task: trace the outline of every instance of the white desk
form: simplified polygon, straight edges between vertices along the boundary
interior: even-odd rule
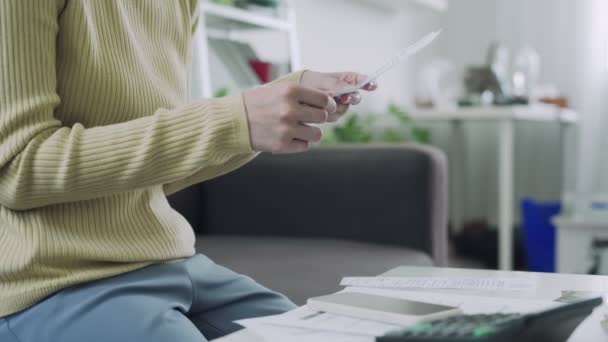
[[[556,233],[556,264],[558,272],[580,273],[584,274],[588,272],[593,263],[592,257],[590,253],[594,239],[608,240],[608,223],[602,220],[594,219],[587,217],[570,217],[561,215],[553,218],[553,222],[557,228]],[[601,267],[605,270],[606,266]]]
[[[463,223],[462,204],[464,167],[461,156],[464,152],[464,134],[463,123],[467,121],[484,122],[496,122],[498,126],[498,214],[499,245],[498,256],[500,269],[509,270],[513,268],[513,228],[514,220],[513,216],[514,190],[514,126],[515,122],[558,122],[562,124],[561,134],[562,150],[563,154],[566,127],[577,122],[579,116],[576,112],[549,105],[538,104],[531,106],[472,107],[423,110],[414,110],[410,115],[417,121],[448,121],[451,125],[451,148],[450,169],[456,182],[452,182],[451,191],[452,221],[455,227],[461,227]]]
[[[382,274],[384,276],[432,276],[443,277],[447,276],[464,277],[476,277],[509,276],[515,275],[525,277],[533,277],[538,280],[538,290],[533,294],[527,296],[531,298],[553,300],[561,296],[561,290],[588,291],[608,293],[608,276],[598,276],[517,272],[459,269],[423,267],[399,267]],[[601,327],[600,323],[603,318],[603,308],[599,308],[580,325],[567,342],[607,341],[608,336]],[[219,342],[265,342],[260,337],[247,330],[242,330],[236,333],[217,340]],[[517,298],[522,298],[521,294],[517,294]],[[508,297],[508,293],[504,295]]]

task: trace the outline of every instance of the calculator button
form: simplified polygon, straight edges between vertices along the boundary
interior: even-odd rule
[[[473,336],[477,338],[482,337],[493,334],[497,331],[496,330],[494,327],[487,325],[489,326],[480,326],[474,329],[473,334]]]
[[[443,330],[443,334],[446,336],[453,336],[457,335],[458,329],[459,331],[459,327],[457,324],[453,324],[448,326]]]
[[[421,333],[428,330],[432,328],[432,324],[428,323],[420,323],[418,324],[413,326],[407,329],[407,331],[413,334],[416,334]]]

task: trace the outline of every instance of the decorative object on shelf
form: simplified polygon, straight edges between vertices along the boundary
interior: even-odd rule
[[[507,48],[499,43],[493,43],[489,49],[485,66],[469,66],[465,72],[464,83],[466,93],[459,101],[459,106],[475,106],[487,104],[506,105],[527,104],[536,100],[535,95],[538,85],[540,66],[540,58],[538,54],[533,48],[529,47],[520,50],[514,59],[512,67],[509,66],[509,52]]]
[[[356,144],[379,143],[390,143],[395,144],[413,141],[420,143],[430,143],[431,139],[430,130],[417,126],[405,110],[396,105],[391,103],[387,108],[386,113],[368,113],[362,114],[354,112],[350,113],[343,123],[333,126],[326,134],[321,144]],[[398,125],[382,129],[377,129],[377,122],[382,117],[389,115]]]
[[[418,108],[446,107],[454,105],[460,92],[459,80],[456,75],[454,66],[449,60],[437,58],[424,65],[417,74],[415,103]]]
[[[294,9],[290,6],[288,1],[251,1],[227,0],[207,0],[201,2],[200,7],[201,16],[194,46],[194,58],[193,97],[198,98],[211,98],[218,86],[226,87],[232,92],[261,84],[259,75],[253,71],[249,61],[259,59],[249,44],[253,45],[258,49],[272,44],[260,43],[254,37],[257,32],[264,34],[271,32],[281,33],[287,36],[286,44],[289,55],[288,60],[284,60],[282,56],[275,60],[271,57],[264,57],[263,61],[270,59],[273,63],[270,69],[270,76],[262,78],[271,80],[290,72],[301,68],[297,28],[295,24],[296,15]],[[255,50],[264,56],[264,51]],[[237,6],[246,6],[245,10]]]
[[[491,44],[488,51],[487,62],[491,69],[494,73],[500,88],[500,91],[503,96],[508,97],[512,95],[512,91],[510,69],[510,50],[503,44],[497,41]]]
[[[217,56],[236,84],[243,88],[249,88],[260,84],[259,78],[254,71],[248,61],[251,57],[251,59],[257,58],[255,56],[250,54],[250,47],[245,44],[229,40],[221,39],[209,39],[209,47]]]
[[[249,64],[258,77],[261,83],[264,84],[270,82],[272,77],[271,72],[272,74],[272,63],[266,62],[255,58],[248,60]]]
[[[515,57],[513,68],[514,68],[512,77],[513,89],[513,96],[520,98],[526,98],[529,100],[534,100],[534,94],[539,82],[540,72],[540,57],[536,50],[530,46],[527,46],[518,51]]]
[[[486,92],[490,92],[493,96],[494,99],[502,98],[503,94],[500,84],[496,75],[490,66],[472,66],[467,68],[464,81],[465,88],[467,92],[466,99],[473,105],[478,105],[482,103],[482,95]]]

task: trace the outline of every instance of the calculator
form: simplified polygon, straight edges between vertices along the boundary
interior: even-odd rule
[[[516,341],[520,342],[545,341],[558,342],[567,340],[574,330],[597,306],[601,305],[603,301],[600,297],[560,306],[540,312],[528,314],[507,313],[460,315],[421,323],[398,330],[376,338],[376,342],[497,342]]]

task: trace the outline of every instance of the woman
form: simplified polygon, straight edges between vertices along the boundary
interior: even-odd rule
[[[190,185],[227,173],[251,160],[257,151],[284,153],[305,151],[310,143],[321,139],[320,129],[310,125],[338,119],[359,96],[353,93],[337,103],[327,94],[362,79],[355,73],[326,74],[307,71],[292,74],[267,85],[228,98],[188,101],[191,36],[198,16],[196,0],[43,0],[1,0],[0,5],[0,342],[155,341],[205,341],[237,330],[234,319],[279,313],[294,307],[289,300],[243,276],[222,267],[194,251],[194,235],[188,223],[167,204],[166,196]]]

